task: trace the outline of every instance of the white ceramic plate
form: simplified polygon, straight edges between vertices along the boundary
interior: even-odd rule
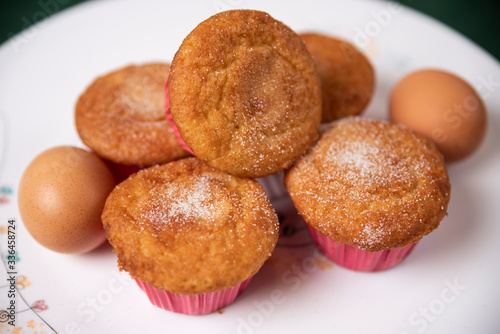
[[[500,66],[494,59],[472,43],[439,23],[403,7],[379,1],[289,1],[285,4],[271,1],[226,0],[165,2],[149,0],[145,1],[92,1],[65,11],[24,31],[0,47],[0,228],[0,246],[3,257],[7,249],[5,227],[9,218],[17,220],[18,277],[26,277],[17,283],[17,325],[25,333],[55,330],[59,333],[285,333],[495,333],[499,329],[500,293],[499,239],[500,157],[499,153],[500,131]],[[387,119],[388,96],[393,85],[406,73],[421,67],[438,67],[458,74],[474,85],[483,97],[490,113],[487,138],[478,152],[465,161],[449,166],[452,188],[452,196],[448,216],[437,230],[423,239],[409,258],[391,270],[378,273],[360,273],[314,261],[314,246],[288,247],[308,242],[307,233],[300,229],[295,236],[282,238],[272,261],[265,265],[236,302],[219,313],[198,317],[169,313],[153,306],[130,278],[116,269],[116,259],[108,245],[88,254],[75,256],[56,254],[38,245],[23,228],[16,203],[17,186],[23,170],[35,155],[49,147],[62,144],[82,145],[73,125],[73,107],[80,93],[97,76],[130,63],[171,60],[183,37],[201,21],[220,10],[231,8],[252,8],[265,10],[297,31],[316,31],[339,36],[352,41],[371,58],[377,72],[377,86],[374,97],[364,115]],[[0,309],[7,306],[6,272],[0,267]],[[273,202],[283,211],[290,205],[285,199]],[[0,332],[11,330],[3,323]]]

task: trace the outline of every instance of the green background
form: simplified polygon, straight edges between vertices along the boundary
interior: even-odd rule
[[[500,56],[500,21],[498,17],[500,13],[498,1],[490,0],[400,0],[401,3],[433,17],[453,28],[484,48],[498,60]],[[50,7],[49,3],[56,3],[59,11],[82,2],[86,0],[38,0],[32,1],[0,0],[0,44],[15,34],[28,27],[29,23],[33,23],[43,18],[35,13],[46,12],[55,12],[55,5],[48,10],[43,10],[42,4]]]

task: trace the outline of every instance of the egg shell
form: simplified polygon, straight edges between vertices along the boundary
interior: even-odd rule
[[[426,69],[411,73],[398,82],[392,93],[390,103],[390,116],[392,122],[404,124],[415,131],[433,140],[445,158],[446,162],[452,162],[460,160],[472,154],[479,147],[485,136],[487,124],[487,118],[485,106],[482,100],[475,90],[466,81],[455,75],[442,70]]]
[[[105,234],[100,217],[107,197],[116,184],[114,177],[104,162],[95,154],[80,148],[69,146],[59,146],[47,150],[38,155],[27,167],[23,174],[19,185],[18,202],[21,218],[27,230],[36,241],[47,248],[60,253],[82,253],[90,251],[100,245],[105,239]]]

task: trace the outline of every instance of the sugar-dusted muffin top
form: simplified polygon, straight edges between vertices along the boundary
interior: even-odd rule
[[[311,33],[304,33],[299,35],[304,41],[316,64],[322,87],[323,101],[322,122],[330,122],[348,116],[358,115],[362,112],[369,102],[373,94],[375,83],[375,75],[373,67],[367,58],[354,46],[349,42],[326,35]]]
[[[171,114],[184,141],[196,156],[213,166],[237,176],[260,177],[278,172],[289,167],[317,138],[321,115],[321,88],[314,62],[299,36],[287,26],[263,12],[251,10],[232,10],[219,13],[200,23],[184,40],[172,62],[169,79],[169,90]]]
[[[152,285],[156,288],[180,294],[197,294],[217,291],[234,286],[255,274],[271,254],[278,239],[279,229],[277,216],[263,189],[255,180],[232,176],[209,166],[197,158],[188,158],[139,171],[117,186],[108,197],[102,216],[107,237],[118,257],[118,266],[132,276]]]
[[[346,244],[368,251],[378,251],[405,246],[418,240],[435,229],[446,214],[450,195],[450,184],[442,155],[431,141],[415,133],[403,126],[391,124],[382,121],[352,117],[333,123],[324,131],[316,145],[287,172],[284,181],[294,204],[306,222],[319,232],[337,242]]]
[[[142,65],[131,65],[106,74],[96,79],[79,98],[75,110],[75,120],[77,131],[84,143],[102,157],[119,164],[145,166],[172,161],[189,155],[178,143],[164,113],[165,97],[164,90],[170,66],[164,63],[150,63]]]

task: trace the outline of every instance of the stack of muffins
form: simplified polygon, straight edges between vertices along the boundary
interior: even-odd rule
[[[278,218],[263,188],[254,178],[271,177],[285,171],[285,185],[294,204],[306,223],[316,246],[334,262],[354,270],[373,271],[390,268],[411,252],[420,238],[435,229],[446,214],[450,188],[444,160],[433,143],[403,127],[380,121],[356,117],[369,102],[374,86],[374,72],[368,60],[349,43],[319,34],[298,35],[288,27],[265,13],[251,10],[234,10],[216,14],[198,25],[184,40],[170,66],[166,63],[127,67],[97,79],[81,96],[76,107],[76,125],[83,142],[110,162],[123,181],[109,194],[102,216],[107,236],[118,258],[119,267],[129,272],[154,305],[184,314],[207,314],[233,302],[272,253],[278,239]],[[321,121],[328,123],[319,130]]]

